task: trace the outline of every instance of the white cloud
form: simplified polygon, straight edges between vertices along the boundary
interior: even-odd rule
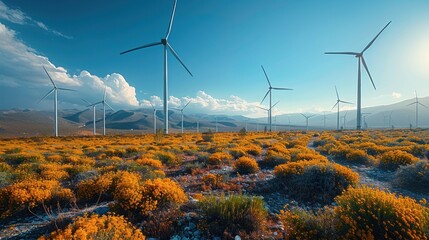
[[[183,107],[187,102],[191,101],[187,108],[187,112],[203,112],[211,114],[243,115],[251,117],[265,117],[267,113],[263,110],[257,107],[261,105],[257,102],[249,102],[237,96],[232,95],[228,99],[216,98],[208,94],[204,91],[198,91],[195,97],[190,97],[188,96],[179,98],[174,96],[169,96],[169,108],[173,107],[178,108]],[[141,107],[147,108],[151,107],[150,102],[158,109],[162,107],[163,103],[162,99],[158,96],[151,96],[149,101],[144,99],[140,101]],[[274,108],[273,113],[275,112],[278,113],[277,108]]]
[[[67,94],[68,97],[61,99],[65,102],[82,105],[81,97],[93,101],[102,99],[104,89],[106,85],[107,98],[109,102],[123,107],[138,106],[139,103],[136,97],[136,91],[134,87],[130,86],[126,80],[121,74],[115,73],[101,77],[96,76],[84,70],[78,75],[70,75],[66,69],[60,66],[56,66],[50,62],[48,58],[40,55],[33,49],[17,38],[14,31],[9,29],[4,25],[0,23],[0,60],[0,85],[11,87],[19,87],[23,91],[30,88],[36,88],[47,92],[52,86],[47,76],[42,67],[45,66],[51,76],[59,87],[70,88],[79,91],[74,96]]]
[[[25,25],[33,25],[38,27],[44,30],[52,33],[58,36],[65,37],[63,38],[71,39],[71,37],[64,34],[55,30],[51,29],[41,22],[33,19],[20,10],[18,9],[14,9],[10,8],[0,0],[0,19],[3,19],[16,24]]]
[[[402,96],[401,93],[396,92],[392,92],[392,94],[391,94],[394,99],[402,98],[400,97]]]

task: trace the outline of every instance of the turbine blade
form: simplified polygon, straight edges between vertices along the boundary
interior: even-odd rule
[[[258,106],[254,106],[256,107],[266,111],[269,111],[269,109],[263,108]]]
[[[272,109],[280,102],[278,101],[270,108]]]
[[[307,116],[301,113],[302,116],[306,118],[307,118]]]
[[[364,53],[374,42],[379,36],[388,26],[389,24],[390,26],[391,21],[389,21],[385,27],[379,32],[369,44],[365,47],[361,53]]]
[[[271,90],[272,89],[269,89],[263,98],[261,102],[262,103],[264,101],[268,94]]]
[[[106,98],[106,93],[107,87],[106,85],[105,87],[103,99],[104,102]]]
[[[270,87],[271,87],[271,84],[268,77],[266,72],[263,66],[261,64],[261,67],[265,75]]]
[[[169,36],[171,31],[174,18],[176,8],[177,2],[177,0],[174,0],[174,3],[171,16],[169,25],[165,39],[168,39]]]
[[[339,97],[339,96],[336,85],[335,88],[336,93],[337,97],[337,100],[341,99]]]
[[[39,100],[39,103],[48,96],[54,91],[55,91],[55,88],[54,88],[50,90],[44,97]]]
[[[152,107],[154,111],[155,109],[155,108],[153,104],[152,103],[151,101],[150,104]]]
[[[405,105],[407,106],[411,106],[409,105],[417,104],[419,102],[414,102],[409,104]]]
[[[172,53],[176,58],[182,65],[193,78],[193,75],[183,62],[178,55],[174,50],[170,44],[168,42],[167,45],[168,47]]]
[[[333,106],[331,110],[332,111],[339,103],[338,99],[337,101]]]
[[[54,87],[55,89],[56,87],[56,85],[48,72],[44,66],[43,67],[44,70],[48,76]]]
[[[376,91],[376,87],[374,83],[371,75],[368,68],[363,56],[361,58],[362,60],[362,64],[363,62],[364,67],[366,70],[369,76],[373,86]]]
[[[89,105],[86,107],[92,106],[92,104],[86,100],[84,99],[80,99]]]
[[[286,88],[282,88],[272,87],[272,89],[279,90],[292,90],[294,89]]]
[[[152,43],[148,44],[138,47],[125,51],[120,53],[120,55],[131,52],[137,50],[150,47],[158,45],[160,45],[163,43],[161,42],[155,42],[157,43]]]
[[[103,103],[108,106],[112,111],[116,111],[106,102]]]
[[[181,109],[183,110],[189,105],[191,101],[187,101],[189,102]]]
[[[355,104],[353,103],[341,100],[339,100],[339,102],[347,104]]]
[[[56,88],[59,90],[68,91],[72,91],[76,92],[76,90],[64,88]]]
[[[419,102],[420,105],[426,108],[429,108],[429,107]]]
[[[353,56],[359,55],[359,53],[353,52],[325,52],[325,54],[329,54],[342,55],[355,55]]]

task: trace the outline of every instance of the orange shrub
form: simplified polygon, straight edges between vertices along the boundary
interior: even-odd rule
[[[404,165],[415,163],[419,160],[411,154],[400,150],[392,150],[394,151],[389,151],[383,154],[380,160],[380,168],[391,170],[396,170],[399,166]]]
[[[222,186],[223,182],[223,176],[219,174],[213,174],[209,173],[209,174],[203,176],[202,179],[201,179],[204,185],[209,187],[212,188],[218,188]]]
[[[211,165],[219,165],[223,163],[228,162],[232,159],[232,157],[229,153],[223,152],[215,152],[209,156],[208,161],[207,163]]]
[[[73,239],[83,239],[92,240],[101,239],[120,240],[124,239],[131,240],[143,240],[146,238],[139,229],[137,229],[122,216],[106,215],[99,216],[99,215],[94,214],[90,216],[85,215],[81,217],[76,218],[73,223],[72,223],[62,230],[53,231],[48,237],[43,236],[38,239],[41,240],[50,240]]]
[[[346,154],[346,160],[351,162],[353,163],[364,164],[368,164],[370,161],[370,159],[367,153],[363,150],[358,149],[354,149],[350,148]]]
[[[257,163],[255,159],[250,157],[247,157],[243,156],[234,162],[234,166],[235,170],[236,171],[241,174],[244,174],[255,173],[259,171],[259,168]]]
[[[428,239],[427,234],[429,230],[429,209],[421,205],[411,198],[405,197],[398,197],[393,194],[377,189],[372,189],[368,187],[350,188],[342,195],[337,197],[336,201],[338,205],[336,212],[342,226],[340,230],[343,232],[345,239]]]

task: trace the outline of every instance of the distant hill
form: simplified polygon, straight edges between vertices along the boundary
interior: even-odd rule
[[[53,132],[53,112],[24,109],[0,110],[0,137],[23,136],[50,136]],[[263,131],[267,124],[267,117],[259,118],[249,118],[242,116],[214,115],[203,114],[184,114],[184,130],[195,132],[199,121],[200,132],[216,129],[216,121],[219,131],[236,131],[247,126],[249,131]],[[369,113],[362,125],[371,128],[408,128],[415,125],[415,106],[406,106],[415,100],[410,99],[393,104],[364,108],[362,112]],[[138,131],[149,133],[153,133],[153,109],[138,109],[131,110],[106,111],[106,123],[107,133],[128,133]],[[59,135],[85,135],[92,134],[93,122],[93,114],[92,109],[81,110],[77,109],[68,109],[59,111]],[[273,130],[305,129],[305,118],[298,113],[273,116]],[[325,114],[318,114],[309,120],[309,129],[336,129],[337,112],[333,111]],[[341,119],[340,126],[347,129],[354,129],[356,124],[356,110],[340,112]],[[180,132],[181,126],[181,112],[169,110],[169,122],[170,132]],[[429,108],[419,106],[419,127],[429,127]],[[96,125],[98,134],[102,132],[102,109],[96,108]],[[163,128],[163,110],[158,110],[156,114],[157,128]],[[429,106],[429,97],[419,99],[424,105]],[[343,116],[346,116],[345,122]]]

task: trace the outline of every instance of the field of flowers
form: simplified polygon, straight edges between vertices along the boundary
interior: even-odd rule
[[[0,239],[225,239],[291,239],[429,239],[429,233],[429,131],[394,130],[378,131],[275,132],[203,133],[195,134],[88,137],[69,137],[53,138],[47,137],[0,139]]]

